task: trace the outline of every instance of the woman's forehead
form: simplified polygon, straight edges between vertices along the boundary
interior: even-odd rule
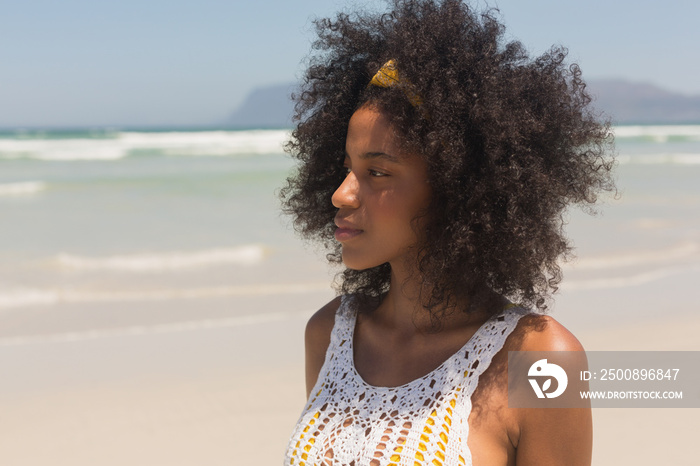
[[[357,136],[360,132],[363,136],[384,137],[388,135],[393,135],[394,129],[390,122],[389,118],[385,114],[374,107],[366,105],[361,107],[352,115],[348,125],[348,135]]]
[[[346,140],[346,151],[349,155],[378,154],[385,154],[394,159],[398,162],[405,158],[414,156],[401,144],[399,135],[388,116],[374,107],[366,105],[357,110],[352,116],[348,125],[348,130]]]

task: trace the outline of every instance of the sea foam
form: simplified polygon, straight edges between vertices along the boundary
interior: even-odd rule
[[[142,273],[172,271],[220,265],[238,264],[243,265],[252,265],[262,263],[268,251],[265,246],[252,244],[233,248],[210,249],[191,252],[174,252],[152,253],[105,256],[101,257],[90,257],[74,255],[63,253],[56,256],[53,262],[57,263],[61,268],[83,271],[99,270]]]
[[[115,160],[127,157],[144,156],[224,156],[270,154],[283,154],[283,145],[290,137],[289,130],[250,130],[244,131],[140,132],[118,132],[110,137],[94,138],[41,139],[37,138],[0,138],[0,159],[33,159],[50,161]]]
[[[700,264],[688,264],[684,265],[663,267],[644,272],[615,277],[606,277],[591,279],[567,280],[560,285],[561,290],[572,291],[597,290],[623,288],[639,286],[667,278],[672,276],[691,273],[697,273],[700,269]]]
[[[630,164],[653,165],[700,165],[700,153],[657,153],[655,154],[637,154],[633,155],[621,154],[616,157],[617,162],[625,165]]]
[[[238,327],[252,325],[260,325],[291,320],[307,320],[311,313],[307,310],[302,311],[274,312],[215,319],[207,319],[151,325],[138,325],[126,327],[110,328],[98,328],[76,332],[68,332],[44,335],[28,335],[0,338],[0,346],[17,346],[34,344],[57,343],[65,343],[106,338],[141,336],[173,333],[231,327]]]
[[[47,183],[40,181],[27,181],[25,182],[17,182],[0,184],[0,197],[5,197],[26,196],[35,194],[47,189]]]
[[[190,288],[178,288],[131,291],[118,290],[114,291],[102,291],[53,288],[38,289],[32,288],[24,288],[0,290],[0,310],[5,309],[41,305],[88,303],[160,301],[191,299],[251,296],[265,296],[285,294],[301,294],[330,290],[329,282],[309,282],[307,283],[289,283],[246,285],[237,285],[214,287]]]
[[[687,242],[669,248],[656,250],[629,251],[623,253],[581,258],[571,264],[571,268],[577,270],[599,270],[639,266],[662,264],[687,259],[700,252],[700,245],[693,242]]]
[[[681,141],[700,141],[700,125],[668,125],[646,126],[639,125],[637,126],[617,126],[613,128],[613,132],[617,140],[630,139],[636,139],[646,141],[651,141],[661,143],[667,142],[671,139]]]

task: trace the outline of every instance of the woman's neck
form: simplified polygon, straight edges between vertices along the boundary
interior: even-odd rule
[[[451,303],[450,308],[440,307],[430,309],[426,306],[431,290],[422,284],[422,279],[417,267],[408,267],[404,264],[397,265],[392,262],[391,266],[390,288],[373,314],[373,318],[381,325],[407,335],[418,333],[433,333],[440,329],[452,329],[486,320],[489,316],[488,312],[480,311],[464,312],[469,306],[468,302]],[[439,320],[439,327],[435,327],[436,315]]]
[[[429,310],[426,306],[426,301],[431,291],[422,285],[420,273],[416,269],[412,270],[405,267],[396,267],[392,264],[390,284],[389,290],[372,316],[379,324],[388,329],[392,329],[401,334],[410,335],[418,333],[432,333],[435,329],[433,316],[436,312],[441,313],[440,309]],[[458,312],[443,316],[448,319],[442,323],[451,326],[453,317],[466,318],[466,313]],[[458,314],[461,316],[451,315]]]

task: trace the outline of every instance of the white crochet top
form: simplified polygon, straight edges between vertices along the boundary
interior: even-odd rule
[[[290,439],[284,465],[306,466],[315,465],[389,466],[410,465],[452,466],[472,464],[467,441],[469,431],[468,418],[471,411],[471,396],[477,386],[479,376],[490,364],[493,357],[501,348],[521,317],[529,311],[513,306],[486,321],[462,348],[427,375],[397,387],[380,387],[367,384],[356,371],[353,358],[353,337],[357,313],[352,296],[344,296],[336,314],[329,347],[315,387]]]

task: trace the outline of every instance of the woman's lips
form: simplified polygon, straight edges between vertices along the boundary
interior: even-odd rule
[[[363,232],[363,230],[355,229],[350,228],[338,227],[335,232],[335,239],[340,242],[347,241],[357,236]]]

